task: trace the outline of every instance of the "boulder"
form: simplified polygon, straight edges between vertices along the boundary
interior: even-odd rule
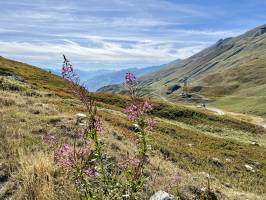
[[[178,200],[173,196],[164,191],[159,191],[157,192],[152,196],[151,195],[150,200]]]

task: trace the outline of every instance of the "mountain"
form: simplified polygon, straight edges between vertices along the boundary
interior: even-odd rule
[[[266,25],[263,25],[247,32],[237,37],[221,39],[215,44],[188,58],[177,63],[173,62],[160,70],[142,77],[139,80],[143,87],[143,94],[162,97],[174,102],[182,99],[180,96],[182,90],[176,88],[182,88],[184,78],[188,79],[188,88],[193,98],[198,102],[207,102],[218,107],[231,111],[255,114],[263,116],[266,116],[266,29]],[[123,93],[123,87],[116,85],[102,88],[98,91],[115,92]]]
[[[163,67],[165,65],[161,65],[159,66],[155,66],[140,68],[130,68],[119,70],[100,70],[92,71],[78,70],[76,71],[77,73],[80,77],[82,82],[84,82],[87,87],[90,91],[95,91],[98,89],[107,85],[116,84],[122,83],[124,81],[124,77],[127,72],[131,72],[137,75],[137,76],[141,76],[157,71]],[[57,75],[61,75],[61,71],[60,70],[46,69],[46,71],[49,71]]]
[[[86,84],[88,88],[92,91],[96,91],[98,89],[107,85],[114,84],[118,84],[123,82],[124,81],[124,77],[127,72],[131,72],[135,74],[137,76],[142,76],[152,72],[157,71],[163,67],[165,65],[161,65],[159,66],[154,66],[142,68],[130,68],[117,71],[110,71],[110,72],[98,75],[86,80]]]

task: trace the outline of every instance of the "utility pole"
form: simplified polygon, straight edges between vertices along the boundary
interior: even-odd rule
[[[188,77],[184,77],[182,80],[183,85],[182,92],[182,96],[183,98],[187,98],[188,96]]]
[[[183,80],[183,92],[187,97],[188,89],[188,77],[185,77]]]

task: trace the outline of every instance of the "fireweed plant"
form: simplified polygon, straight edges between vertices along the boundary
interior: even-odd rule
[[[80,78],[74,71],[72,66],[65,56],[62,69],[62,77],[69,82],[72,92],[80,101],[86,110],[87,114],[84,129],[76,128],[71,135],[73,139],[71,143],[59,144],[58,138],[53,135],[49,134],[44,137],[45,142],[53,146],[55,150],[54,155],[56,164],[64,170],[70,177],[73,181],[80,195],[80,199],[85,200],[133,200],[142,199],[145,188],[145,183],[148,177],[144,173],[145,168],[148,163],[148,132],[155,127],[155,122],[153,118],[149,117],[149,114],[152,109],[152,105],[149,100],[143,100],[137,97],[137,78],[131,73],[127,73],[125,77],[125,86],[129,91],[131,98],[131,103],[125,110],[138,138],[138,150],[136,155],[127,158],[122,162],[116,162],[110,158],[105,150],[105,144],[99,139],[99,134],[104,131],[101,119],[97,114],[97,108],[96,103],[90,92],[80,82]],[[77,128],[79,125],[77,121]]]

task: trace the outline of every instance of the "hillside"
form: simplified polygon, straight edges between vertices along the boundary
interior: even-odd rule
[[[264,128],[227,116],[217,116],[201,108],[191,108],[181,104],[172,105],[158,101],[153,101],[154,109],[152,113],[158,122],[157,127],[150,135],[151,152],[149,156],[148,174],[150,174],[149,189],[142,199],[145,199],[156,191],[165,190],[186,199],[197,198],[207,185],[206,174],[211,174],[211,189],[219,199],[265,199],[266,177],[266,133]],[[48,134],[54,134],[62,140],[73,140],[70,130],[77,128],[75,122],[76,113],[85,111],[80,102],[69,94],[68,85],[64,80],[35,67],[6,59],[0,57],[0,112],[1,116],[0,129],[0,199],[79,199],[77,192],[73,188],[73,184],[60,169],[55,165],[52,150],[42,139]],[[136,143],[136,136],[132,130],[132,126],[126,117],[123,111],[129,100],[127,96],[99,93],[93,93],[94,97],[98,103],[99,114],[104,121],[105,132],[101,136],[114,159],[122,160],[125,156],[134,152]]]
[[[204,50],[186,59],[179,63],[172,63],[157,72],[148,75],[140,78],[140,82],[144,88],[142,94],[147,95],[162,96],[174,102],[182,99],[180,97],[181,89],[172,89],[178,86],[183,86],[182,79],[188,78],[188,89],[192,94],[192,98],[198,102],[207,102],[220,108],[230,111],[254,114],[262,116],[266,116],[266,80],[265,76],[266,72],[266,24],[237,37],[222,39],[215,44]],[[106,86],[98,91],[119,92],[124,92],[120,86],[116,85],[114,86]]]
[[[9,76],[14,78],[12,79],[21,79],[21,81],[27,83],[31,85],[32,89],[36,89],[40,90],[41,89],[45,90],[52,91],[60,95],[65,95],[70,92],[68,90],[68,86],[64,80],[63,79],[56,75],[54,75],[46,71],[40,69],[36,67],[26,64],[11,60],[5,58],[0,56],[0,76]]]

